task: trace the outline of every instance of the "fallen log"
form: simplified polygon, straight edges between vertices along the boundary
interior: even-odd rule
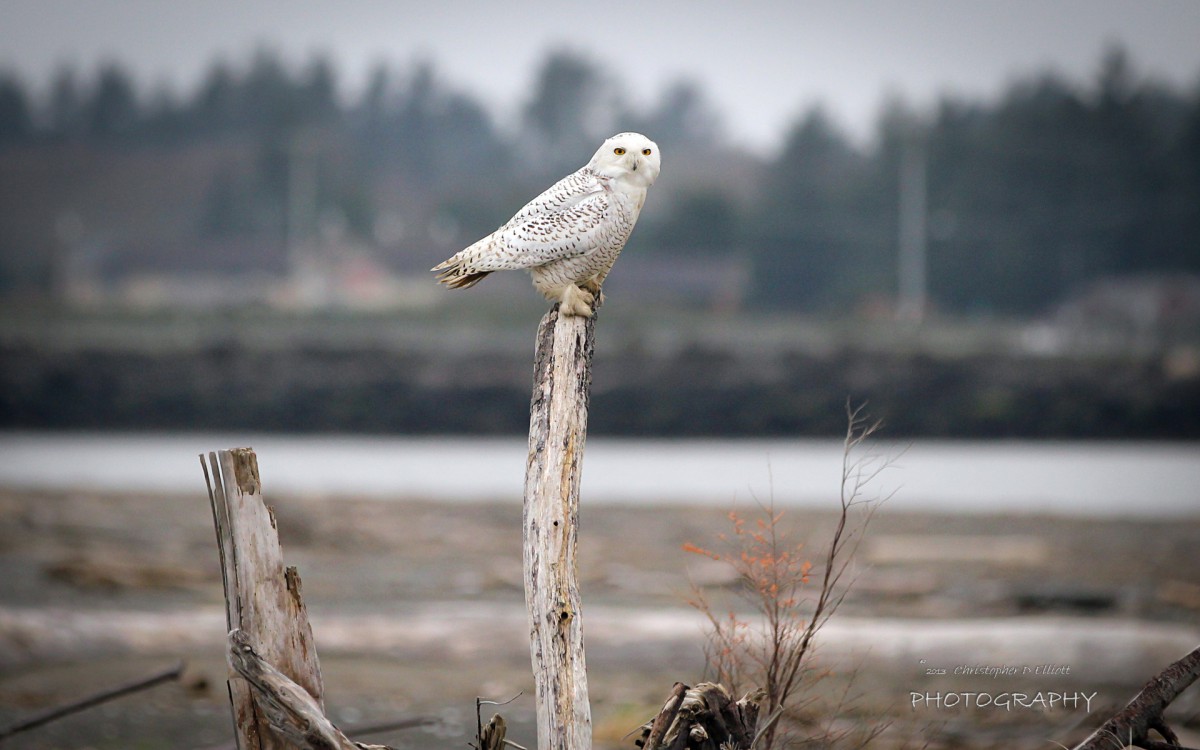
[[[1073,750],[1110,750],[1115,747],[1139,747],[1148,750],[1161,750],[1166,747],[1175,750],[1189,750],[1181,747],[1175,734],[1166,723],[1163,713],[1173,700],[1200,677],[1200,646],[1172,664],[1151,680],[1130,702],[1124,709],[1107,721]],[[1149,736],[1151,729],[1159,734],[1164,741],[1154,740]]]

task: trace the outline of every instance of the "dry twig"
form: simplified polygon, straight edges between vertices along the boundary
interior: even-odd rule
[[[67,716],[96,706],[111,700],[144,690],[169,681],[177,680],[183,672],[185,666],[181,663],[144,678],[96,693],[76,701],[44,711],[22,720],[0,730],[0,741],[19,733],[42,726]]]
[[[752,683],[765,690],[765,705],[771,713],[783,708],[785,716],[798,707],[794,699],[808,671],[816,635],[844,600],[851,581],[845,580],[864,529],[884,498],[865,497],[865,488],[892,464],[890,458],[857,455],[862,445],[880,426],[861,417],[861,409],[847,405],[848,426],[844,442],[838,520],[818,571],[802,554],[804,546],[790,541],[772,500],[760,505],[763,514],[752,527],[736,512],[731,512],[732,534],[718,538],[733,545],[733,552],[717,553],[688,544],[683,548],[730,564],[742,580],[744,597],[760,614],[761,627],[733,613],[719,617],[699,586],[693,586],[692,604],[707,617],[712,628],[705,653],[714,679],[736,691]],[[765,726],[760,742],[763,750],[774,748],[782,721]],[[812,595],[806,592],[812,578],[816,585]],[[857,512],[865,506],[865,517],[859,518]]]

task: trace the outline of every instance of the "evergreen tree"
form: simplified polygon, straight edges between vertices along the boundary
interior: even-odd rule
[[[63,67],[56,72],[53,79],[48,107],[48,123],[51,134],[59,138],[72,139],[83,137],[86,130],[83,98],[74,70]]]
[[[540,174],[561,174],[566,170],[578,168],[603,139],[611,135],[620,103],[606,76],[592,63],[571,53],[559,51],[548,56],[536,75],[532,98],[524,110],[525,132],[531,135],[539,151],[537,159],[524,159],[519,162],[527,168],[534,166]],[[530,149],[530,143],[520,143],[517,148]]]
[[[118,63],[109,63],[102,67],[93,91],[85,105],[85,115],[88,135],[102,139],[128,135],[133,132],[139,123],[140,113],[133,82],[128,73]]]
[[[740,222],[737,208],[730,196],[711,190],[686,193],[675,200],[665,217],[643,230],[639,229],[646,238],[643,244],[653,251],[680,251],[688,257],[699,255],[726,255],[738,250],[743,244],[740,235]]]
[[[194,132],[203,135],[226,134],[230,131],[246,125],[239,110],[239,84],[229,66],[224,61],[216,61],[208,70],[190,107],[189,115]]]
[[[340,115],[340,109],[336,93],[336,79],[332,64],[327,57],[319,56],[312,60],[303,74],[298,93],[299,100],[296,105],[300,111],[300,119],[308,123],[328,124],[337,120]]]
[[[1172,203],[1179,215],[1179,229],[1176,241],[1177,252],[1172,266],[1194,272],[1200,272],[1200,84],[1193,89],[1188,111],[1173,153],[1173,163],[1178,164],[1178,178],[1179,190]]]
[[[839,306],[844,313],[851,304],[843,295],[859,283],[854,227],[862,218],[856,205],[858,184],[864,173],[864,160],[840,134],[820,107],[811,108],[796,125],[786,139],[783,151],[766,175],[754,246],[755,280],[759,299],[770,305],[813,311]]]
[[[1143,272],[1179,264],[1183,257],[1177,248],[1190,246],[1180,221],[1188,211],[1179,200],[1178,150],[1170,144],[1180,128],[1167,125],[1176,107],[1137,79],[1122,51],[1113,49],[1105,57],[1092,94],[1051,75],[1018,83],[993,107],[967,107],[943,101],[930,136],[930,203],[934,216],[948,217],[952,227],[932,243],[930,270],[934,298],[950,309],[1037,313],[1092,279],[1107,275]]]
[[[240,86],[237,107],[240,119],[244,118],[250,128],[265,140],[279,140],[293,133],[301,118],[297,87],[292,81],[276,53],[266,49],[260,49],[254,56],[249,72]]]
[[[648,135],[670,154],[675,155],[710,148],[720,140],[720,117],[714,110],[697,83],[690,81],[677,81],[668,86],[647,114],[626,113],[621,120],[631,123],[628,127]]]
[[[0,146],[23,142],[31,136],[33,129],[29,102],[23,86],[15,76],[5,73],[0,73]]]

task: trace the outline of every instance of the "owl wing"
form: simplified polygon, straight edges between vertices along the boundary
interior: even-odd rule
[[[586,167],[561,180],[529,203],[495,232],[476,244],[484,246],[470,265],[477,271],[489,271],[532,268],[555,260],[582,255],[598,245],[611,222],[612,197],[598,177]]]

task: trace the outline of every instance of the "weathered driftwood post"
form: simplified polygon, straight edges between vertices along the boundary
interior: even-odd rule
[[[523,512],[524,582],[531,633],[531,653],[536,691],[539,750],[588,750],[591,746],[591,718],[588,697],[576,555],[580,478],[585,439],[594,335],[594,318],[560,317],[557,306],[545,315],[538,328]]]
[[[239,632],[241,638],[266,662],[310,694],[317,707],[321,706],[323,687],[313,636],[301,595],[299,575],[294,567],[284,568],[274,515],[262,498],[256,454],[248,447],[209,453],[207,465],[201,456],[213,511],[224,584],[228,629]],[[239,750],[278,750],[295,746],[268,729],[270,722],[253,698],[252,688],[245,678],[235,677],[228,682]]]

